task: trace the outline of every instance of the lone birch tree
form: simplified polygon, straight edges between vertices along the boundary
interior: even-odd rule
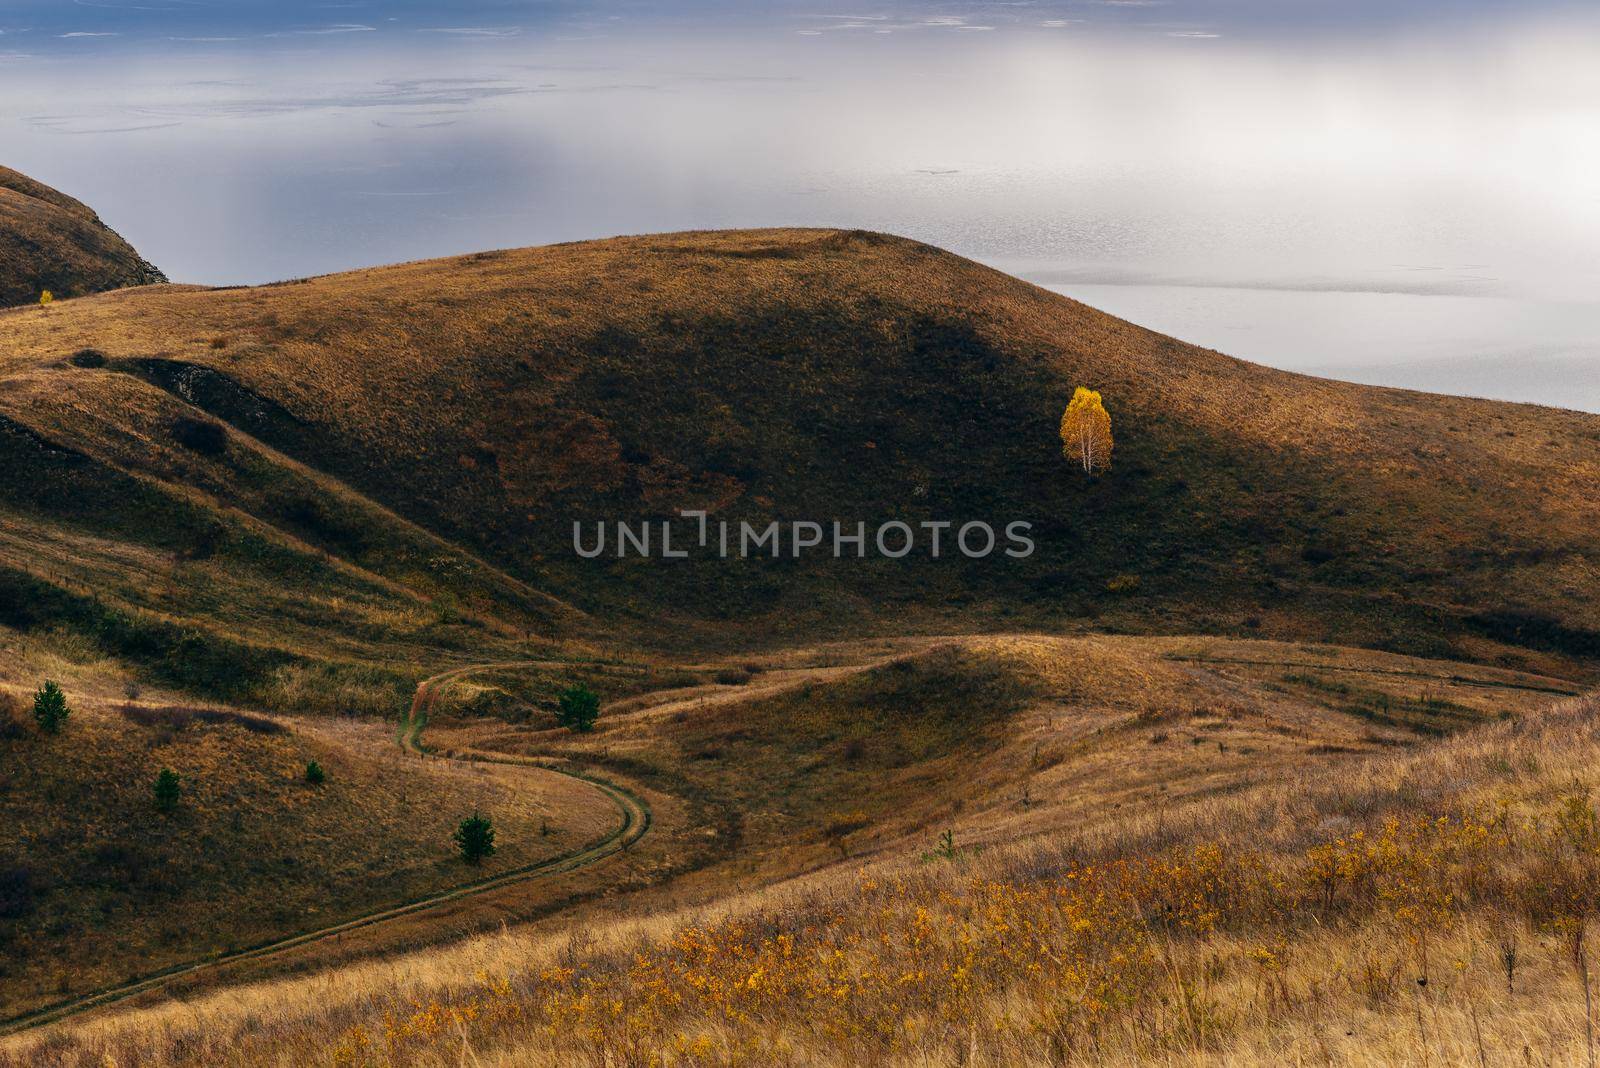
[[[1078,461],[1086,473],[1091,474],[1109,467],[1113,448],[1110,417],[1103,405],[1100,393],[1080,386],[1076,390],[1061,419],[1060,430],[1064,456]]]

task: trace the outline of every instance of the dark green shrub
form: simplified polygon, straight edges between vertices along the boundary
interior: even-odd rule
[[[318,761],[312,760],[306,764],[304,775],[305,781],[313,785],[320,785],[326,781],[326,773]]]
[[[490,818],[475,813],[461,822],[453,836],[464,861],[470,864],[479,864],[483,858],[494,855],[495,849],[495,832]]]
[[[173,422],[171,433],[175,441],[193,451],[210,456],[220,455],[226,451],[228,436],[223,426],[213,421],[183,416]]]
[[[54,681],[46,681],[35,694],[33,712],[35,720],[45,733],[56,734],[71,714],[64,693]]]
[[[171,768],[163,768],[158,774],[154,783],[153,792],[156,808],[162,812],[171,812],[175,810],[181,797],[181,782],[179,776]]]
[[[22,866],[10,866],[0,869],[0,919],[19,919],[33,910],[35,899],[35,883],[31,870]]]
[[[600,701],[597,695],[580,683],[565,690],[560,694],[557,718],[561,725],[575,732],[584,733],[592,731],[598,718]]]

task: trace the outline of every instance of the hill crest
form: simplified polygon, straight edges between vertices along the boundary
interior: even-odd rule
[[[1585,502],[1600,492],[1600,419],[1579,413],[1346,384],[1267,369],[1164,337],[964,259],[909,240],[854,231],[773,230],[656,235],[484,253],[241,289],[175,287],[114,294],[6,316],[0,416],[35,437],[14,434],[16,484],[0,490],[0,502],[29,533],[3,554],[36,572],[41,536],[68,575],[120,544],[171,554],[169,597],[153,597],[132,574],[108,595],[137,610],[280,647],[315,646],[314,635],[334,629],[352,657],[486,639],[461,630],[464,620],[495,635],[686,645],[962,627],[1192,631],[1350,644],[1562,674],[1586,674],[1600,653],[1593,581],[1600,548]],[[654,521],[699,506],[731,520],[1030,520],[1040,550],[1025,561],[699,561],[581,560],[571,547],[573,521]],[[1056,424],[1076,385],[1100,389],[1115,425],[1116,464],[1092,480],[1061,458]],[[237,604],[287,597],[286,568],[304,626],[238,627]],[[359,638],[313,608],[337,590],[372,607],[371,637]],[[77,503],[40,500],[44,464],[69,465],[84,488]],[[212,589],[247,583],[234,602],[186,595],[203,576]],[[184,420],[220,427],[212,448],[184,440]],[[49,442],[80,457],[67,461],[24,441]]]
[[[15,170],[0,166],[0,307],[35,303],[46,290],[58,298],[73,297],[112,289],[166,282],[165,275],[141,256],[86,205]]]

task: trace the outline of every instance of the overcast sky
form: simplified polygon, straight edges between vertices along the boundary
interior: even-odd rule
[[[903,29],[945,17],[997,30],[1035,27],[1045,22],[1189,29],[1199,32],[1258,35],[1304,32],[1359,32],[1407,24],[1433,24],[1446,29],[1474,19],[1592,9],[1594,5],[1566,0],[1041,0],[928,0],[858,3],[853,0],[688,0],[449,0],[39,0],[0,0],[0,29],[13,47],[61,47],[50,42],[117,36],[135,39],[277,34],[330,36],[399,30],[560,32],[604,30],[607,23],[750,26],[763,23],[787,27],[835,21],[840,16],[887,23]]]
[[[849,226],[896,232],[974,257],[1178,337],[1280,367],[1600,409],[1600,4],[1481,0],[1010,0],[1006,2],[568,3],[323,0],[0,0],[0,160],[83,199],[177,281],[247,283],[476,250],[653,231],[785,225]]]

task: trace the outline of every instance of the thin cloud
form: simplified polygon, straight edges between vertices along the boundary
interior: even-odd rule
[[[822,25],[795,30],[796,34],[804,36],[819,36],[826,33],[855,31],[886,35],[901,31],[948,30],[955,31],[982,32],[994,30],[992,25],[970,23],[968,16],[946,15],[932,15],[912,21],[890,22],[888,16],[815,15],[806,17],[827,21]]]
[[[181,124],[184,120],[236,119],[331,110],[364,109],[391,111],[403,121],[407,115],[432,124],[482,101],[535,92],[528,87],[506,82],[443,79],[388,82],[363,90],[299,96],[230,98],[225,96],[178,105],[117,107],[97,115],[33,116],[29,124],[65,133],[128,132]],[[112,127],[97,125],[123,120],[129,125]]]
[[[79,129],[63,129],[58,131],[67,135],[88,135],[128,133],[162,129],[180,126],[182,122],[163,123],[128,126]]]
[[[471,37],[502,38],[515,37],[523,34],[523,29],[519,27],[485,28],[463,27],[439,27],[437,28],[419,28],[415,32]]]
[[[310,36],[331,35],[366,32],[376,32],[376,27],[363,24],[349,23],[317,28],[308,28],[277,32],[265,35],[269,37]]]

